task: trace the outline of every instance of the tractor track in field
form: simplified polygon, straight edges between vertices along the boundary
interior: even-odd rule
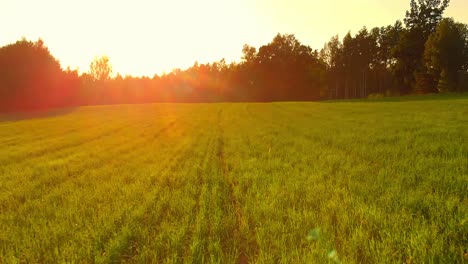
[[[377,173],[379,169],[384,166],[380,161],[373,160],[361,154],[348,149],[341,146],[331,140],[328,142],[323,142],[321,137],[300,129],[297,127],[285,122],[280,124],[279,121],[273,119],[269,120],[267,118],[261,117],[257,114],[253,114],[251,110],[247,111],[256,119],[266,122],[267,121],[278,128],[284,128],[290,131],[294,131],[300,136],[310,141],[316,142],[320,145],[325,146],[328,148],[343,154],[345,156],[349,157],[351,156],[355,158],[359,161],[367,165],[371,168],[373,173]],[[306,112],[298,111],[289,111],[283,106],[273,106],[283,112],[288,113],[293,113],[305,117],[315,117],[315,116]]]
[[[104,128],[107,124],[111,124],[111,120],[106,120],[101,123],[89,125],[90,126],[76,127],[71,129],[64,133],[53,134],[36,136],[28,139],[29,143],[34,142],[28,146],[36,149],[28,154],[21,153],[20,155],[16,154],[11,155],[6,159],[0,159],[0,163],[7,162],[22,162],[27,161],[33,158],[39,158],[46,154],[53,153],[69,148],[73,147],[77,147],[85,144],[94,142],[106,136],[109,136],[115,133],[122,131],[125,127],[126,123],[120,124],[109,130],[99,131],[97,135],[89,136],[87,138],[83,138],[77,142],[70,142],[65,144],[61,144],[50,147],[52,148],[47,148],[47,146],[50,142],[54,142],[67,141],[70,136],[73,137],[80,136],[76,134],[81,131],[86,131],[90,130],[99,126]],[[25,144],[22,141],[21,144]],[[22,137],[18,137],[17,139]]]
[[[307,140],[307,141],[314,142],[319,146],[324,146],[329,150],[333,150],[334,153],[338,153],[344,157],[347,157],[356,161],[361,164],[365,164],[373,174],[377,175],[379,171],[385,165],[380,161],[371,159],[362,154],[342,146],[332,139],[324,142],[324,138],[319,135],[304,130],[287,122],[283,122],[273,119],[268,122],[278,129],[285,129],[289,131],[293,131],[297,136]],[[289,115],[290,116],[295,115],[306,119],[309,118],[317,118],[312,114],[301,111],[290,110],[283,106],[277,106],[273,106],[280,111]],[[338,169],[332,169],[330,176],[330,180],[335,183]],[[254,119],[260,120],[264,122],[268,121],[268,119],[260,116],[258,114],[254,115],[251,111],[249,111]],[[340,237],[334,229],[336,239]],[[317,119],[326,120],[320,117]],[[340,242],[337,242],[338,245]]]
[[[174,120],[164,127],[160,129],[155,133],[151,136],[141,142],[139,142],[136,144],[125,145],[121,148],[119,148],[116,154],[128,156],[137,151],[138,151],[138,146],[142,145],[157,138],[166,132],[170,129],[176,127],[177,120]],[[90,167],[94,170],[99,169],[108,165],[107,161],[113,160],[116,155],[108,155],[100,159],[91,164],[96,166]],[[74,179],[74,177],[64,177],[65,181],[49,182],[46,184],[49,189],[57,188],[56,187],[69,181]],[[78,175],[88,169],[90,164],[86,166],[79,167],[74,170],[68,170],[66,174],[73,175]],[[38,192],[36,195],[27,199],[20,199],[20,203],[15,207],[18,208],[28,201],[29,202],[42,198]],[[35,185],[31,186],[33,190],[40,186],[45,182],[43,181],[35,181]],[[33,174],[29,177],[34,177],[35,174]],[[48,195],[52,194],[54,192],[49,192]]]
[[[158,230],[163,219],[157,219],[157,222],[153,222],[150,216],[151,213],[158,195],[162,190],[163,188],[167,188],[170,183],[169,176],[172,171],[178,167],[185,166],[186,157],[196,142],[192,140],[192,142],[179,146],[174,153],[178,153],[180,155],[170,155],[161,163],[164,164],[160,170],[161,174],[157,176],[152,176],[150,182],[147,187],[149,194],[145,197],[150,197],[142,202],[141,205],[142,210],[137,209],[133,211],[139,212],[142,211],[142,215],[137,215],[133,216],[132,222],[137,222],[149,226],[154,230]],[[139,238],[141,234],[133,234],[134,236],[127,241],[126,246],[121,247],[121,250],[117,250],[116,255],[117,258],[126,262],[132,261],[138,255],[139,249]],[[158,183],[162,184],[160,188],[153,188]],[[115,230],[109,230],[106,232],[110,233],[115,232]],[[164,212],[161,212],[160,216],[164,216]],[[130,218],[126,214],[125,218]],[[119,226],[119,230],[123,229]]]
[[[44,139],[48,139],[60,137],[67,135],[71,133],[83,131],[81,130],[86,129],[92,128],[96,126],[97,125],[93,123],[86,126],[70,128],[65,130],[55,131],[53,133],[47,132],[43,132],[39,134],[36,134],[29,138],[27,139],[30,141],[39,141]],[[15,143],[22,143],[24,139],[22,138],[22,134],[28,134],[28,132],[24,132],[26,133],[15,134],[14,137],[0,140],[0,144],[7,146],[11,145]]]
[[[229,188],[229,199],[231,202],[236,221],[236,228],[234,231],[234,236],[236,240],[240,242],[239,254],[237,258],[237,263],[242,264],[253,263],[258,254],[259,246],[257,242],[249,237],[255,237],[255,230],[250,229],[244,225],[247,221],[243,213],[242,207],[236,195],[235,191],[240,185],[237,179],[233,178],[230,174],[230,171],[226,161],[224,141],[224,130],[221,124],[221,119],[222,109],[218,113],[217,123],[218,125],[217,154],[218,160],[222,170],[223,177]],[[249,251],[253,253],[250,256],[248,253]]]
[[[114,129],[106,131],[98,135],[75,142],[71,142],[64,144],[54,146],[50,148],[45,148],[39,149],[31,153],[24,155],[22,152],[22,155],[10,156],[7,160],[11,162],[18,163],[27,161],[35,158],[39,158],[47,154],[50,154],[58,152],[62,150],[81,146],[87,144],[95,143],[101,139],[109,136],[114,135],[126,129],[128,126],[123,125]],[[1,163],[6,161],[0,161]]]
[[[63,150],[71,150],[89,144],[93,144],[100,139],[107,136],[101,135],[100,136],[87,141],[83,141],[78,144],[73,144],[66,147],[62,147],[51,150],[53,151],[44,150],[42,154],[38,156],[30,156],[17,162],[14,162],[14,166],[28,161],[30,161],[33,159],[38,159],[44,156],[45,154],[50,155],[54,155],[58,153]],[[154,138],[160,137],[159,136],[175,126],[178,120],[173,120],[167,124],[167,125],[156,131]],[[110,136],[124,130],[123,126],[118,128],[120,129],[110,131],[105,135]],[[145,131],[151,130],[152,126],[151,124],[147,124],[142,126],[140,131],[147,132]],[[119,145],[114,145],[110,147],[112,148],[107,149],[107,152],[119,148]],[[82,155],[87,155],[90,153],[85,153]],[[137,123],[134,127],[138,127]],[[136,147],[139,144],[135,144]]]
[[[207,181],[204,177],[204,169],[207,167],[210,151],[214,142],[213,137],[214,136],[210,136],[209,140],[207,140],[206,144],[206,148],[203,153],[200,160],[199,165],[201,166],[197,167],[196,178],[196,183],[198,186],[196,194],[194,197],[196,197],[196,203],[192,210],[195,212],[189,222],[195,226],[199,216],[202,212],[202,207],[203,193],[204,195],[203,188]],[[193,237],[195,233],[194,226],[191,226],[186,235],[187,238],[183,244],[184,252],[190,252],[190,242],[193,241]]]
[[[145,199],[145,202],[140,205],[134,212],[140,212],[139,208],[145,208],[143,215],[135,215],[132,217],[134,221],[143,222],[147,222],[146,218],[150,209],[153,204],[149,203],[152,199],[156,198],[161,189],[151,187],[158,183],[165,183],[170,172],[177,166],[179,161],[185,157],[190,148],[193,144],[186,144],[178,145],[175,153],[179,153],[182,155],[169,155],[162,163],[165,165],[158,171],[163,171],[162,176],[154,175],[148,180],[147,191],[151,192],[144,197],[152,197],[149,199]],[[131,259],[138,254],[138,242],[137,237],[132,236],[128,238],[126,246],[121,249],[114,249],[113,252],[112,257],[125,260]],[[129,215],[125,214],[120,215],[116,220],[118,232],[123,229],[126,222],[125,219],[128,219]],[[117,236],[110,236],[115,230],[113,227],[112,229],[103,231],[101,237],[102,241],[108,241]],[[160,135],[169,129],[175,126],[176,122],[174,121],[169,125],[157,131],[154,135]],[[132,154],[138,148],[133,148]],[[151,171],[151,169],[147,167],[146,171]],[[149,138],[153,138],[150,135]]]
[[[41,148],[34,151],[28,154],[21,153],[20,155],[14,155],[10,156],[5,159],[0,159],[0,164],[5,163],[20,163],[43,157],[46,153],[47,155],[60,152],[60,151],[97,143],[100,140],[107,137],[115,135],[131,127],[136,128],[142,130],[153,127],[153,123],[140,123],[146,120],[135,120],[125,123],[123,123],[113,129],[108,130],[101,133],[97,135],[88,137],[75,142],[69,142],[64,144],[52,146],[51,148]],[[169,121],[167,125],[157,132],[153,137],[157,137],[160,135],[157,133],[163,133],[165,132],[175,125],[180,118],[176,118],[170,121]]]

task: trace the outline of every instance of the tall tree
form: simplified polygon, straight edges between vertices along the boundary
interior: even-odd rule
[[[320,57],[325,64],[327,68],[327,82],[328,98],[343,98],[344,94],[342,91],[343,75],[343,69],[342,43],[339,39],[338,35],[331,38],[324,46],[320,53]]]
[[[443,13],[448,6],[450,0],[418,0],[416,3],[416,0],[411,0],[410,5],[410,10],[406,11],[406,16],[404,20],[405,24],[408,29],[416,29],[420,30],[424,39],[427,39],[430,34],[434,32],[439,22],[441,21]]]
[[[342,49],[344,76],[344,98],[352,98],[356,96],[354,96],[355,84],[354,79],[355,81],[356,72],[358,71],[357,64],[358,63],[357,58],[357,53],[358,53],[357,49],[356,40],[352,37],[349,31],[345,36],[342,41],[343,45]]]
[[[103,81],[109,79],[112,73],[112,67],[110,63],[109,59],[106,55],[101,57],[95,57],[93,61],[91,62],[90,67],[90,74],[95,80],[99,80]]]
[[[58,61],[52,56],[42,40],[34,42],[23,39],[13,44],[7,45],[0,48],[0,110],[24,110],[42,107],[55,107],[60,106],[63,94],[61,89],[61,85],[65,80],[61,67]]]
[[[243,62],[248,63],[250,63],[254,61],[255,60],[256,52],[256,48],[251,46],[247,44],[244,44],[242,50],[242,54],[243,54],[242,58]]]
[[[456,90],[458,83],[458,73],[467,66],[468,56],[466,52],[468,45],[468,29],[466,24],[456,23],[452,18],[444,18],[437,27],[436,31],[431,34],[425,46],[425,51],[424,55],[426,66],[430,72],[438,82],[438,86],[437,87],[439,91],[452,91]]]
[[[399,44],[394,50],[394,55],[397,60],[396,64],[394,68],[396,77],[401,87],[401,93],[407,93],[412,90],[418,92],[429,92],[434,90],[435,86],[433,81],[428,73],[423,60],[423,55],[426,41],[431,33],[434,32],[437,25],[442,18],[443,13],[449,4],[449,0],[411,0],[410,5],[410,10],[406,11],[406,16],[404,20],[406,28],[402,33]]]
[[[313,52],[311,48],[300,43],[294,35],[286,34],[284,35],[278,34],[270,44],[261,46],[256,56],[255,68],[259,78],[257,98],[262,101],[281,100],[304,100],[319,99],[322,82],[318,77],[314,78],[313,71],[325,68],[324,64],[320,62],[317,52]]]

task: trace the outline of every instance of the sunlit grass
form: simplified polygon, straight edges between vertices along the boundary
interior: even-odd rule
[[[175,104],[84,107],[63,114],[24,120],[4,119],[0,124],[0,262],[138,262],[171,263],[175,262],[260,263],[402,263],[454,263],[467,261],[468,207],[467,203],[468,181],[468,99],[455,97],[442,100],[434,97],[430,100],[404,100],[397,102],[378,102],[238,104]]]

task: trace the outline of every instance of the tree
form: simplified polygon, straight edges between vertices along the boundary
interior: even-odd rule
[[[468,58],[468,54],[466,53],[468,36],[468,30],[467,25],[454,22],[454,20],[450,18],[444,18],[437,27],[436,31],[431,34],[425,45],[424,57],[426,66],[430,72],[438,82],[437,90],[442,91],[453,91],[456,89],[458,82],[458,72],[466,67]]]
[[[256,52],[256,48],[248,45],[249,44],[244,44],[242,50],[242,54],[243,54],[242,58],[243,62],[248,63],[252,63],[255,59]]]
[[[343,72],[342,46],[342,44],[339,39],[338,35],[331,38],[320,52],[320,59],[324,62],[327,69],[327,80],[328,98],[341,98],[342,95],[340,87],[342,82]]]
[[[255,57],[255,70],[259,77],[259,81],[255,88],[258,90],[256,95],[258,100],[265,101],[290,100],[304,100],[319,99],[322,80],[315,74],[325,68],[325,64],[321,62],[317,52],[313,52],[309,46],[302,45],[293,34],[277,34],[274,38],[272,42],[261,47]]]
[[[398,46],[392,51],[397,61],[394,68],[394,72],[403,93],[409,93],[411,90],[422,93],[435,91],[434,82],[428,73],[423,60],[423,55],[426,41],[431,33],[434,32],[437,25],[442,18],[442,14],[449,4],[449,0],[416,0],[411,0],[410,5],[410,10],[406,11],[406,16],[404,20],[406,28],[402,33]]]
[[[370,33],[371,38],[373,41],[373,48],[374,50],[372,56],[371,67],[375,78],[373,87],[369,85],[369,92],[381,94],[385,92],[384,87],[389,88],[386,81],[388,73],[388,67],[390,59],[390,52],[391,48],[388,34],[392,27],[388,25],[387,27],[373,28]]]
[[[104,56],[100,57],[95,57],[93,61],[91,62],[90,67],[90,75],[96,80],[104,81],[109,79],[112,73],[112,67],[107,56]]]
[[[417,4],[415,0],[411,0],[410,5],[410,10],[406,11],[406,16],[404,20],[405,24],[408,29],[415,29],[420,30],[424,38],[427,39],[430,34],[434,32],[439,22],[441,21],[443,13],[448,6],[450,0],[418,0]]]
[[[25,38],[13,44],[7,45],[0,48],[0,110],[27,110],[45,107],[56,107],[60,106],[64,95],[62,85],[65,80],[64,74],[58,61],[52,56],[42,40],[40,39],[36,42],[27,41]]]

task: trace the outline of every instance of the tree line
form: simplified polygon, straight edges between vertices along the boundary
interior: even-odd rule
[[[329,98],[358,98],[365,97],[371,94],[392,94],[425,93],[466,91],[468,87],[467,77],[468,63],[468,28],[466,24],[458,23],[450,18],[443,18],[443,13],[449,4],[449,0],[410,0],[410,10],[406,12],[404,24],[398,20],[392,25],[381,27],[376,27],[370,30],[364,27],[354,37],[349,33],[340,41],[337,36],[332,37],[321,52],[321,56],[327,64],[328,74],[328,84],[327,89]]]
[[[95,58],[91,63],[89,73],[79,74],[76,70],[62,69],[59,62],[52,56],[42,40],[32,42],[24,39],[0,48],[0,111],[30,110],[39,108],[102,104],[166,102],[273,101],[289,101],[362,98],[374,95],[396,95],[412,93],[454,92],[468,91],[468,26],[442,16],[450,0],[410,0],[410,7],[403,21],[398,20],[391,25],[369,29],[364,27],[353,36],[350,32],[341,39],[334,35],[320,51],[303,44],[292,34],[277,34],[270,43],[257,48],[247,45],[243,45],[241,61],[227,64],[225,60],[204,64],[197,63],[185,70],[176,69],[166,75],[150,77],[112,76],[112,68],[108,57]]]

